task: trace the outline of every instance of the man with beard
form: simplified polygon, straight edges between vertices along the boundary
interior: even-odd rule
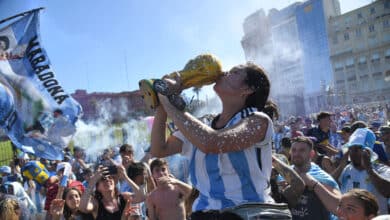
[[[291,209],[291,212],[294,220],[298,219],[302,220],[317,219],[333,219],[334,217],[331,213],[336,213],[338,202],[341,196],[337,184],[333,178],[316,164],[311,162],[311,155],[313,155],[313,143],[308,137],[298,137],[292,140],[291,153],[291,161],[295,170],[305,182],[306,187],[300,197],[296,206]]]
[[[387,198],[390,197],[390,168],[387,166],[380,163],[373,163],[372,160],[373,152],[372,150],[376,140],[374,133],[367,128],[358,128],[351,136],[346,146],[349,148],[349,154],[351,161],[344,169],[338,180],[340,184],[341,190],[344,194],[351,189],[356,188],[365,189],[373,193],[378,200],[380,214],[388,214],[387,205]]]

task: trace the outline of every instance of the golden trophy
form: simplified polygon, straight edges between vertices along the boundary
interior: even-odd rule
[[[185,66],[183,70],[166,75],[161,79],[144,79],[139,82],[139,86],[142,97],[147,106],[154,110],[159,104],[157,93],[160,93],[167,96],[171,103],[179,109],[183,110],[185,106],[185,102],[184,101],[177,92],[192,87],[200,87],[214,83],[221,75],[223,75],[221,63],[216,57],[210,54],[204,54],[196,57],[188,62]],[[170,79],[176,82],[174,86],[168,83],[165,79]]]

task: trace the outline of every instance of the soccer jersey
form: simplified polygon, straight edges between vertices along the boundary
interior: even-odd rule
[[[189,142],[179,130],[173,134],[183,142],[182,151],[182,155],[188,158],[190,162],[189,171],[192,184],[199,190],[200,194],[193,205],[193,211],[211,209],[218,210],[247,202],[274,202],[270,195],[270,185],[269,183],[272,165],[272,149],[273,125],[271,120],[263,113],[259,113],[268,118],[268,126],[264,140],[248,148],[241,151],[216,154],[205,154]],[[230,127],[238,123],[242,119],[251,115],[258,110],[255,108],[246,108],[239,112],[229,121],[225,127]]]
[[[379,192],[377,190],[370,179],[368,174],[366,170],[358,170],[354,168],[352,164],[348,164],[344,169],[342,173],[339,178],[340,187],[343,194],[354,188],[366,189],[367,190],[374,194],[378,201],[380,214],[388,214],[387,207],[387,199]],[[374,163],[373,168],[380,176],[390,181],[390,169],[388,166],[378,163]]]

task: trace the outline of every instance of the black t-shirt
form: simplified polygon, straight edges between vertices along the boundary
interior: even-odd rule
[[[306,187],[303,193],[299,199],[298,204],[293,208],[291,208],[291,211],[293,218],[291,219],[296,220],[314,220],[312,219],[321,220],[329,220],[330,213],[321,202],[319,198],[316,195],[314,191],[308,190]]]
[[[118,209],[116,212],[112,213],[108,212],[105,208],[101,200],[98,200],[98,204],[99,204],[97,216],[96,220],[108,220],[121,219],[122,214],[126,204],[126,202],[121,194],[120,196],[119,194],[118,203]]]

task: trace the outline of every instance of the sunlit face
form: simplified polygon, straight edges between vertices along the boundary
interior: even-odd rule
[[[80,204],[80,195],[78,191],[74,190],[70,190],[67,194],[65,198],[66,205],[72,210],[77,209],[79,209],[78,208]]]
[[[134,163],[134,160],[133,153],[129,152],[122,152],[120,153],[122,160],[122,165],[126,167],[132,163],[133,161]]]
[[[301,166],[310,162],[311,150],[309,146],[305,143],[298,142],[294,142],[291,147],[290,151],[291,163],[297,166]]]
[[[217,81],[214,87],[214,89],[219,95],[224,94],[231,96],[236,95],[234,96],[241,95],[241,90],[249,89],[245,82],[246,76],[247,76],[246,72],[242,69],[237,67],[234,67]]]
[[[328,130],[331,126],[332,122],[332,119],[329,115],[328,117],[322,118],[319,123],[321,124],[319,125],[323,128],[328,128]]]
[[[102,193],[103,192],[114,190],[115,186],[115,182],[113,177],[109,175],[107,176],[106,176],[100,180],[98,186],[97,185],[97,190]]]
[[[337,216],[338,216],[340,220],[363,220],[372,219],[366,216],[365,215],[364,210],[364,206],[355,198],[349,195],[345,196],[343,196],[337,209]]]
[[[168,167],[164,165],[165,166],[162,166],[154,167],[152,171],[152,175],[155,180],[163,176],[169,176],[169,172]]]

